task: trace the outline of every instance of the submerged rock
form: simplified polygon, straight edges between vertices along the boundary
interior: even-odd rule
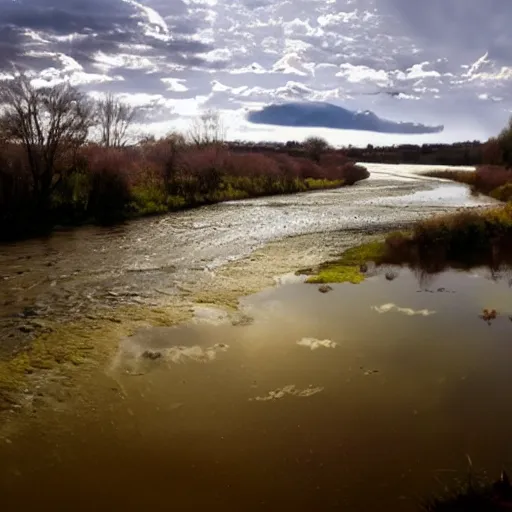
[[[396,272],[392,271],[387,271],[385,275],[386,280],[391,281],[395,280],[398,276],[398,275]]]
[[[329,292],[333,290],[334,289],[330,286],[326,284],[322,284],[324,285],[319,286],[318,291],[319,289],[319,292],[324,294]]]
[[[162,353],[157,351],[145,350],[147,351],[143,352],[142,357],[146,359],[155,360],[159,359],[162,357]]]
[[[248,326],[254,323],[254,318],[248,315],[243,314],[240,316],[235,317],[232,321],[232,325],[235,326],[241,327],[246,326]]]

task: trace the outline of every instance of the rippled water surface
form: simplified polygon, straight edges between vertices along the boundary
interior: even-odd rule
[[[38,314],[67,317],[82,314],[90,307],[106,301],[116,302],[114,293],[125,302],[151,302],[162,297],[161,292],[175,294],[181,285],[196,281],[208,272],[229,261],[240,259],[265,244],[285,237],[316,233],[331,233],[372,230],[403,225],[436,213],[450,211],[459,207],[492,204],[493,200],[483,197],[471,197],[465,186],[425,177],[420,174],[433,167],[399,165],[367,164],[371,174],[371,178],[352,187],[313,193],[235,201],[160,217],[140,220],[112,228],[89,227],[58,232],[49,237],[0,246],[0,329],[10,325],[10,317],[27,307],[36,308]]]

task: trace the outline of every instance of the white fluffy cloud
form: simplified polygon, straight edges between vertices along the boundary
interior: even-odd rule
[[[70,4],[61,0],[0,0],[0,77],[11,72],[13,65],[31,72],[39,85],[67,80],[97,94],[107,91],[122,94],[137,105],[147,99],[148,127],[164,125],[168,114],[168,129],[174,127],[177,115],[182,126],[203,107],[218,108],[230,121],[230,138],[274,139],[302,138],[313,130],[249,125],[244,118],[247,111],[277,101],[328,101],[353,110],[369,110],[392,120],[445,125],[445,133],[425,136],[394,136],[370,133],[316,130],[334,143],[355,144],[448,141],[485,138],[499,131],[512,110],[512,38],[507,20],[512,17],[512,4],[490,0],[488,5],[478,0],[433,0],[419,4],[410,0],[300,0],[277,2],[266,0],[97,0]]]
[[[337,343],[327,339],[323,340],[312,338],[302,338],[301,340],[297,341],[297,345],[309,348],[313,351],[322,348],[336,348]]]
[[[300,389],[293,385],[287,385],[282,388],[278,388],[275,390],[269,391],[267,395],[262,396],[258,396],[254,398],[250,398],[249,401],[262,401],[260,402],[274,401],[282,399],[286,396],[292,396],[305,398],[310,397],[323,391],[324,387],[314,387],[310,386],[304,389]]]
[[[381,314],[393,312],[399,313],[408,316],[430,316],[436,314],[436,312],[428,309],[415,310],[411,308],[404,307],[400,307],[392,303],[388,303],[380,306],[373,306],[372,309]]]

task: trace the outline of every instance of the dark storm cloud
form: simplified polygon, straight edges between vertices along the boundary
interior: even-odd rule
[[[189,15],[187,6],[180,0],[152,2],[150,6],[165,9],[161,13],[168,26],[173,37],[166,41],[151,36],[146,33],[144,26],[150,25],[143,9],[149,4],[139,5],[121,0],[0,0],[0,69],[10,68],[13,62],[19,65],[36,69],[40,67],[24,55],[28,50],[32,50],[64,53],[74,58],[81,64],[87,66],[96,52],[100,52],[115,54],[120,52],[119,45],[146,45],[146,49],[138,51],[137,55],[149,57],[159,56],[177,64],[209,67],[210,65],[196,54],[210,51],[212,47],[206,44],[182,36],[195,34],[198,28],[197,21]],[[37,35],[48,42],[34,40],[27,32]],[[177,22],[181,36],[171,31]],[[66,39],[62,36],[79,36]]]
[[[15,28],[8,26],[0,26],[0,70],[11,66],[13,61],[17,61],[22,55],[22,44],[24,39],[21,35]]]
[[[21,0],[14,2],[10,0],[0,0],[2,14],[0,22],[4,25],[22,29],[40,30],[57,34],[100,32],[116,29],[125,30],[136,25],[136,20],[132,17],[137,11],[129,4],[120,0]]]

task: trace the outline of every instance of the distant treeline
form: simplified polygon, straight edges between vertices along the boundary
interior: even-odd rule
[[[374,146],[370,144],[364,148],[349,146],[336,151],[352,160],[363,162],[397,164],[404,164],[466,166],[477,166],[486,162],[485,151],[488,144],[478,141],[470,141],[451,144],[396,145],[392,146]],[[294,156],[299,156],[307,152],[307,148],[302,143],[295,141],[290,141],[286,143],[266,143],[234,142],[229,143],[231,149],[241,151],[266,152],[271,151],[287,153]]]

